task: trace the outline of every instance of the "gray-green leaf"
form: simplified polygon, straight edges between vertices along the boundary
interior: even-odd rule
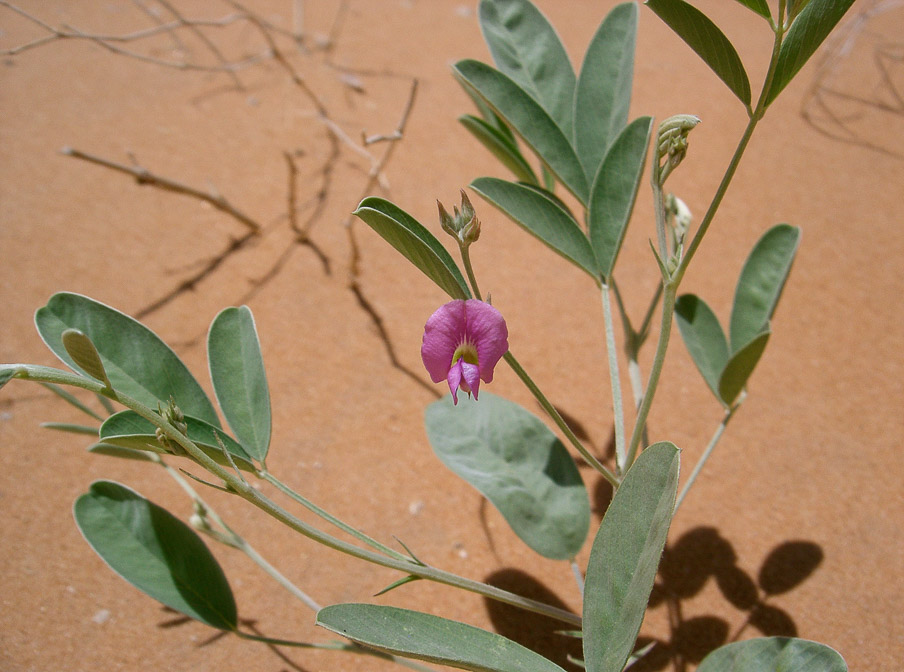
[[[316,624],[360,644],[391,654],[478,672],[563,672],[562,668],[540,655],[500,635],[458,622],[424,613],[387,606],[364,604],[337,604],[318,611]]]
[[[762,355],[771,334],[767,324],[766,329],[731,355],[720,377],[718,387],[718,395],[725,405],[729,407],[733,404],[744,388],[755,367]]]
[[[507,75],[543,107],[566,135],[570,136],[573,124],[573,113],[572,104],[576,80],[574,71],[566,51],[554,29],[543,14],[528,0],[481,0],[479,7],[479,19],[483,34],[498,69]]]
[[[633,68],[638,16],[637,4],[631,2],[618,5],[608,14],[592,39],[584,58],[575,93],[575,113],[574,144],[588,180],[592,180],[596,174],[610,144],[627,123],[633,80]]]
[[[227,423],[249,455],[262,462],[267,457],[271,434],[271,410],[269,392],[259,340],[251,310],[247,306],[226,308],[217,315],[210,327],[208,337],[208,359],[211,378],[217,399]]]
[[[575,220],[559,204],[536,189],[496,178],[485,177],[474,180],[470,186],[480,195],[502,211],[530,233],[561,255],[587,272],[592,276],[596,277],[596,265],[589,241]]]
[[[484,120],[471,115],[465,115],[459,118],[459,122],[504,165],[513,172],[518,180],[538,185],[539,182],[533,170],[512,139]]]
[[[745,105],[749,106],[751,102],[751,91],[748,77],[737,51],[721,30],[704,14],[699,10],[682,0],[646,0],[646,4],[677,34],[687,43]]]
[[[790,672],[847,672],[848,668],[843,658],[833,649],[821,643],[795,638],[771,637],[754,639],[728,644],[707,655],[697,668],[697,672],[776,672],[786,670]]]
[[[152,456],[146,451],[129,448],[102,443],[97,443],[88,447],[88,452],[95,454],[138,461],[152,461]]]
[[[156,437],[156,426],[133,411],[127,410],[112,415],[102,425],[99,433],[100,443],[163,454],[170,452]],[[199,419],[186,415],[187,437],[194,443],[209,457],[222,466],[231,466],[230,461],[224,454],[218,442],[222,442],[236,466],[240,469],[251,471],[255,469],[250,457],[240,444],[221,430]]]
[[[622,130],[610,147],[594,180],[589,205],[589,237],[600,275],[609,283],[616,260],[626,233],[642,177],[653,124],[652,117],[640,117]]]
[[[62,344],[66,351],[77,365],[89,375],[102,382],[109,388],[111,385],[100,356],[91,340],[83,333],[77,329],[70,328],[63,331],[61,335]]]
[[[728,343],[723,330],[711,308],[701,299],[694,295],[688,294],[679,297],[675,305],[675,316],[683,340],[696,366],[714,394],[721,401],[719,390],[719,381],[730,355]]]
[[[566,135],[546,110],[515,82],[510,77],[486,64],[473,60],[463,60],[454,65],[453,71],[461,83],[481,98],[514,129],[550,170],[576,197],[582,204],[587,202],[589,187],[583,168],[570,142],[570,135]]]
[[[589,529],[590,511],[587,492],[573,459],[563,445],[541,420],[518,405],[483,391],[478,402],[460,393],[457,406],[447,397],[428,406],[426,413],[427,434],[434,452],[453,471],[485,495],[502,514],[517,535],[533,550],[547,558],[572,559],[584,544]]]
[[[803,8],[794,20],[782,43],[774,75],[764,102],[765,107],[771,104],[822,43],[852,5],[855,0],[811,0]]]
[[[402,209],[385,199],[374,197],[370,197],[363,200],[353,214],[360,218],[426,275],[453,299],[469,299],[471,295],[463,276],[451,256],[434,235]]]
[[[171,395],[183,411],[219,427],[219,421],[213,406],[201,387],[178,356],[154,333],[136,320],[112,308],[87,297],[70,293],[58,293],[51,297],[47,304],[36,312],[35,320],[40,336],[51,350],[65,363],[78,373],[89,373],[73,359],[64,346],[62,333],[69,329],[75,329],[86,335],[94,345],[113,388],[153,408],[160,402],[166,402]]]
[[[646,609],[669,528],[677,491],[679,464],[679,451],[673,443],[661,442],[646,448],[632,465],[610,503],[593,545],[587,569],[584,595],[583,628],[584,661],[588,672],[621,672],[632,652]]]
[[[737,286],[733,304],[730,327],[731,351],[736,352],[760,333],[773,314],[789,274],[801,237],[801,229],[785,224],[780,224],[773,227],[760,238],[749,255],[742,270]]]
[[[166,511],[125,486],[109,481],[94,482],[88,493],[78,498],[74,506],[75,521],[86,540],[104,561],[120,576],[147,595],[173,609],[215,628],[234,631],[237,626],[237,610],[232,593],[222,569],[198,535],[186,525]]]

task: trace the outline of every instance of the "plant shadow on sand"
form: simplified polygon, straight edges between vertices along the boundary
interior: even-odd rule
[[[790,614],[774,604],[772,599],[801,585],[818,568],[824,557],[822,549],[815,543],[804,540],[788,540],[774,547],[762,562],[755,579],[737,565],[738,556],[730,542],[713,527],[701,526],[690,530],[666,547],[650,600],[650,609],[668,609],[669,636],[666,640],[642,636],[638,639],[638,648],[653,644],[648,654],[630,668],[634,672],[651,672],[669,669],[681,672],[698,663],[710,652],[729,642],[737,640],[751,626],[766,636],[797,636],[797,627]],[[508,605],[487,600],[485,607],[497,632],[547,657],[567,669],[580,669],[568,659],[581,660],[581,641],[562,633],[565,628],[558,621],[523,611]],[[506,567],[485,578],[487,583],[562,608],[568,608],[550,589],[524,571]],[[738,622],[733,626],[724,619],[713,615],[684,616],[684,603],[701,592],[711,579],[715,583],[724,599],[739,612]]]

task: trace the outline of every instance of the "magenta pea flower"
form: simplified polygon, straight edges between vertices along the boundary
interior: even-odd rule
[[[459,388],[477,398],[480,381],[492,382],[494,366],[508,350],[507,329],[504,319],[498,310],[488,303],[475,299],[452,301],[440,307],[428,320],[425,327],[421,352],[423,362],[434,384],[447,379],[455,405]]]

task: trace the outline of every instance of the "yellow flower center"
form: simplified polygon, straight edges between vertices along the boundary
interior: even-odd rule
[[[474,365],[478,365],[478,354],[476,348],[471,344],[467,342],[460,344],[453,354],[452,360],[451,364],[454,366],[461,358],[466,363]]]

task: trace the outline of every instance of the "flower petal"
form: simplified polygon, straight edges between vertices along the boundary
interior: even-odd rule
[[[421,353],[423,362],[434,383],[446,380],[449,374],[453,355],[456,349],[463,341],[465,337],[465,300],[455,300],[442,306],[434,312],[425,325]]]
[[[498,361],[509,349],[507,338],[508,333],[506,323],[500,312],[490,304],[474,299],[470,299],[464,302],[465,322],[465,338],[477,348],[478,357],[479,377],[485,382],[491,382],[493,378],[493,370]]]
[[[454,404],[457,405],[458,400],[457,395],[463,377],[462,360],[460,360],[448,370],[448,382],[450,390],[452,394]]]
[[[478,366],[464,362],[464,360],[460,360],[455,366],[460,366],[464,380],[461,385],[461,389],[469,393],[473,393],[476,400],[480,382],[480,376]]]

